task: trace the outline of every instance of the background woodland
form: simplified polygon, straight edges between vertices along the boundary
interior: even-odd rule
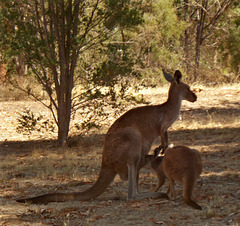
[[[73,126],[82,134],[99,126],[99,121],[108,116],[106,109],[110,107],[118,114],[123,110],[126,103],[144,103],[143,96],[133,96],[134,91],[140,90],[144,87],[162,86],[165,82],[161,73],[162,68],[172,73],[177,69],[181,70],[184,75],[184,81],[189,83],[218,84],[239,82],[240,48],[240,5],[238,0],[137,0],[133,1],[123,0],[119,1],[113,0],[82,1],[78,0],[34,0],[14,1],[0,0],[0,36],[1,72],[2,87],[6,82],[16,89],[20,90],[43,104],[51,111],[53,118],[52,122],[46,121],[42,123],[48,129],[53,129],[53,124],[57,126],[59,146],[65,145],[71,128],[71,121],[77,113],[82,115],[83,121]],[[35,116],[33,112],[27,110],[21,114],[20,125],[30,132],[41,118]]]

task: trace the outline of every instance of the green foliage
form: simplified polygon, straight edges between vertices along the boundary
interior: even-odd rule
[[[2,0],[3,7],[1,9],[1,18],[0,16],[1,24],[1,36],[2,34],[0,45],[1,43],[2,50],[6,50],[4,52],[6,57],[9,58],[23,54],[24,54],[26,63],[31,60],[35,61],[42,59],[42,55],[43,51],[47,49],[46,46],[46,41],[41,40],[38,34],[37,28],[34,20],[33,15],[28,15],[28,10],[23,8],[32,2],[30,0],[27,4],[27,1],[8,1]],[[29,58],[31,55],[31,59]]]
[[[71,113],[75,106],[75,101],[79,100],[78,106],[82,106],[86,99],[82,100],[77,97],[81,96],[76,88],[73,93],[74,86],[85,82],[86,78],[89,86],[110,86],[110,91],[114,90],[114,83],[119,80],[113,78],[128,74],[131,69],[131,61],[126,62],[128,57],[125,50],[124,56],[118,56],[116,47],[109,45],[107,48],[109,53],[103,52],[95,58],[94,65],[89,69],[90,62],[85,62],[85,55],[91,54],[95,55],[93,50],[100,49],[125,29],[129,29],[137,25],[142,22],[140,8],[140,0],[133,1],[125,0],[118,1],[114,0],[96,1],[47,0],[45,1],[35,0],[13,1],[0,0],[1,5],[0,12],[0,49],[4,58],[5,63],[9,64],[11,60],[20,55],[24,57],[25,64],[29,66],[29,74],[34,75],[37,81],[41,84],[48,95],[51,103],[48,107],[52,112],[55,120],[58,126],[58,136],[60,146],[65,143],[69,129]],[[95,94],[87,101],[91,101],[94,98],[100,98],[103,96]],[[14,69],[8,70],[8,75],[16,73]],[[39,100],[31,91],[29,94]],[[94,74],[85,74],[85,71],[89,71]],[[119,58],[121,64],[116,63]],[[19,85],[15,84],[15,87],[21,88]],[[77,69],[81,74],[76,74]]]
[[[105,56],[101,63],[99,63],[97,67],[93,73],[91,78],[89,78],[91,82],[95,85],[108,86],[112,86],[118,81],[120,77],[130,76],[133,72],[133,67],[135,63],[135,59],[131,56],[131,50],[128,45],[115,43],[110,43],[105,47],[107,48],[102,49],[101,54],[103,56]]]
[[[227,22],[226,21],[227,27],[226,25],[227,33],[224,39],[221,40],[220,49],[221,54],[223,59],[226,63],[225,65],[230,67],[235,73],[239,73],[240,71],[240,4],[236,4],[233,10],[232,11],[232,15],[229,16]],[[230,59],[228,65],[228,59]]]
[[[107,0],[105,1],[106,7],[111,15],[110,19],[105,22],[105,26],[109,29],[112,29],[118,26],[121,28],[128,28],[130,29],[134,27],[143,22],[142,18],[141,7],[141,1],[121,0]]]
[[[150,77],[155,78],[155,83],[161,81],[161,76],[159,76],[161,72],[161,68],[167,65],[168,69],[173,69],[177,68],[182,56],[182,51],[180,45],[180,38],[186,26],[185,22],[181,21],[176,14],[176,10],[173,6],[173,1],[157,0],[152,1],[145,1],[144,10],[144,24],[139,26],[138,35],[136,39],[137,44],[135,46],[134,50],[141,58],[142,63],[138,68],[141,72],[144,80],[149,80]]]

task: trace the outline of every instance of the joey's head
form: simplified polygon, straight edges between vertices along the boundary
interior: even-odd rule
[[[145,165],[143,166],[147,166],[151,165],[151,166],[154,170],[158,170],[156,169],[159,168],[161,163],[163,159],[163,156],[160,156],[156,157],[153,155],[146,155],[145,158]]]
[[[163,156],[159,156],[156,158],[152,159],[151,163],[151,167],[156,171],[159,171],[162,167],[162,161],[164,157]]]
[[[154,155],[146,155],[145,158],[145,166],[147,166],[151,164],[151,163],[154,159]]]
[[[182,75],[180,71],[178,70],[175,71],[174,76],[171,75],[163,70],[163,72],[165,79],[171,83],[171,86],[169,90],[169,95],[172,94],[175,98],[180,97],[181,97],[182,100],[186,100],[191,102],[195,102],[197,99],[197,97],[195,93],[190,89],[189,85],[186,84],[181,81],[182,77]]]

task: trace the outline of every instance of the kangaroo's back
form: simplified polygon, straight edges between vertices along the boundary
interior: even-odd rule
[[[181,146],[176,146],[172,148],[168,148],[165,153],[163,164],[163,168],[166,175],[172,178],[177,181],[182,182],[183,182],[184,177],[186,177],[186,176],[190,178],[197,179],[200,175],[202,171],[202,163],[200,154],[197,150],[188,148],[189,147]]]

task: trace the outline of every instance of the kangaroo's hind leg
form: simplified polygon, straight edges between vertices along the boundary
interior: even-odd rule
[[[169,183],[168,194],[170,199],[175,200],[176,198],[176,194],[174,188],[174,180],[172,178],[168,178]]]
[[[137,171],[136,166],[132,165],[128,165],[128,200],[131,200],[136,198],[138,193],[138,175]]]
[[[165,177],[161,175],[157,175],[158,177],[158,185],[155,189],[155,192],[157,192],[165,182]]]
[[[184,199],[186,204],[196,209],[202,210],[200,209],[202,209],[200,205],[199,205],[194,201],[192,200],[192,196],[193,190],[195,183],[195,179],[187,177],[184,180],[183,186],[184,194]]]

